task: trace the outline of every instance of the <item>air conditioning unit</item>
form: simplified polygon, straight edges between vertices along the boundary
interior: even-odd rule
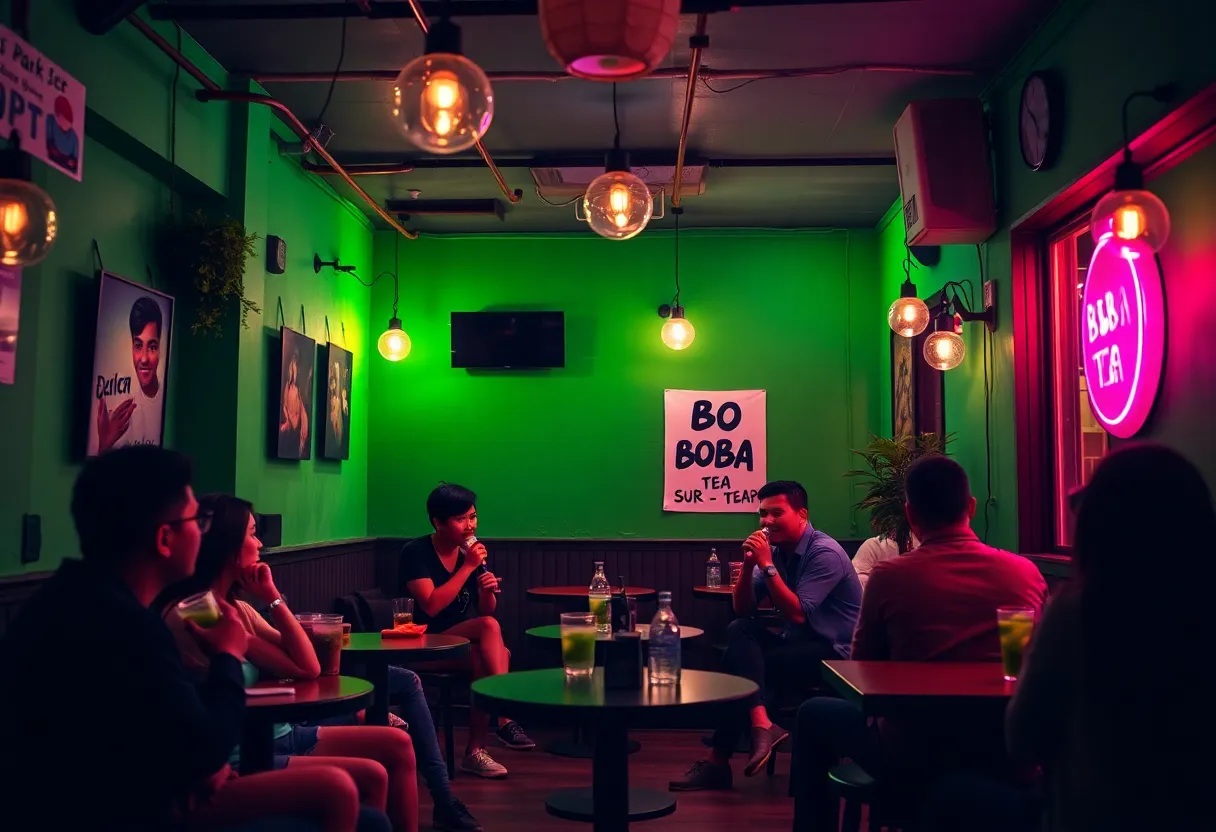
[[[530,169],[532,177],[541,195],[548,199],[568,199],[579,196],[586,191],[592,180],[604,173],[604,166],[586,167],[550,167]],[[664,192],[670,195],[675,179],[675,166],[648,166],[636,165],[631,170],[648,185],[653,193]],[[705,176],[707,165],[685,165],[682,172],[681,197],[704,194],[705,189]]]
[[[991,164],[985,119],[981,103],[976,99],[941,99],[910,103],[894,126],[894,138],[907,244],[921,246],[982,243],[996,231],[996,221]]]

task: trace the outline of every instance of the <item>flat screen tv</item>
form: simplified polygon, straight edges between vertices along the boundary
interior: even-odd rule
[[[560,368],[565,366],[564,312],[509,311],[505,312],[451,312],[451,351],[453,368],[518,369]]]

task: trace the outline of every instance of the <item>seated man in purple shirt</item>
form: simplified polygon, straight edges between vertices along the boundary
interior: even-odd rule
[[[847,555],[832,537],[813,528],[808,520],[806,491],[798,482],[775,480],[758,491],[761,528],[744,541],[744,577],[735,587],[732,598],[736,618],[728,628],[726,650],[722,660],[722,671],[753,679],[761,689],[749,702],[752,752],[743,773],[750,777],[763,768],[776,747],[789,733],[771,722],[768,712],[779,686],[803,691],[818,680],[821,660],[848,657],[863,590]],[[711,759],[696,762],[683,779],[670,782],[670,790],[683,791],[731,788],[732,776],[729,760],[744,726],[732,715],[725,715],[714,734]],[[761,600],[770,599],[780,621],[765,621],[750,617]]]

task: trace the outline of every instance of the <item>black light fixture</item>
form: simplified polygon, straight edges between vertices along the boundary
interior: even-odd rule
[[[337,271],[345,273],[349,273],[354,271],[356,267],[348,265],[343,266],[337,258],[332,261],[322,261],[318,254],[314,254],[314,262],[313,260],[314,273],[319,274],[322,268],[329,267]]]

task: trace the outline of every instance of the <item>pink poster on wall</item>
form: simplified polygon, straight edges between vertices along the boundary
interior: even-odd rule
[[[5,123],[5,136],[16,133],[23,151],[60,170],[77,181],[82,179],[85,136],[86,88],[51,59],[4,26],[0,24],[0,99],[3,103],[2,117]]]
[[[1092,412],[1106,431],[1119,438],[1131,438],[1142,428],[1150,414],[1159,388],[1165,358],[1166,314],[1162,277],[1153,250],[1142,242],[1121,240],[1109,232],[1102,236],[1094,251],[1083,288],[1080,327],[1085,376]]]
[[[14,385],[17,343],[18,339],[22,268],[0,266],[0,383]]]
[[[663,510],[677,512],[722,513],[755,513],[756,493],[766,480],[766,390],[723,391],[668,390],[664,391],[665,422]]]

